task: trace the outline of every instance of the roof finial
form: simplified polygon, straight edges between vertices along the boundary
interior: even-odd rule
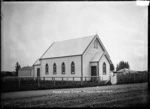
[[[97,32],[96,30],[96,35],[98,35]]]

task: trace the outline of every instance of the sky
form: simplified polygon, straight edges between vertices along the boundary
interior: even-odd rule
[[[2,34],[1,40],[2,44],[2,49],[1,60],[2,58],[1,67],[1,71],[14,71],[16,62],[20,63],[21,67],[28,66],[32,66],[36,60],[42,56],[42,55],[47,49],[54,41],[58,41],[87,36],[97,34],[101,40],[109,54],[112,61],[115,67],[122,60],[128,62],[131,70],[148,70],[148,6],[141,6],[137,5],[135,1],[121,2],[106,2],[101,2],[2,2],[1,8],[2,18],[1,22],[2,26],[1,30]]]

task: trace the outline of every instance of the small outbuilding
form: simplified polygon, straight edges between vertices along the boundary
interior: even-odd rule
[[[24,67],[20,69],[19,69],[18,73],[18,77],[33,77],[33,67],[29,66],[25,66],[27,67]]]
[[[122,69],[118,71],[114,71],[112,76],[111,77],[111,82],[112,84],[123,83],[127,83],[131,82],[132,83],[133,82],[135,78],[135,74],[138,74],[138,72],[136,71],[125,68],[123,69]]]
[[[125,68],[124,69],[120,69],[120,70],[113,73],[120,74],[126,74],[139,73],[136,71]]]

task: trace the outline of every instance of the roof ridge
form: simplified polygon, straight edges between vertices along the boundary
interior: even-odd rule
[[[77,54],[83,55],[84,53],[88,48],[91,44],[95,38],[99,38],[98,39],[103,49],[104,46],[101,41],[98,35],[96,34],[94,35],[89,35],[87,36],[74,38],[60,41],[56,41],[52,43],[49,47],[43,54],[39,59],[39,60],[52,57],[62,57],[72,55],[79,55]],[[77,42],[78,45],[82,45],[78,50],[77,47],[74,48],[73,44],[74,45],[75,43],[75,46]],[[104,47],[104,52],[106,52],[106,55],[108,53]],[[61,44],[63,44],[65,45],[61,47]],[[64,51],[67,50],[67,53]],[[109,54],[108,57],[106,58],[109,58]],[[67,45],[68,44],[70,45]]]
[[[43,54],[39,59],[40,60],[45,54],[51,47],[55,42],[53,42],[49,47]]]
[[[94,37],[96,35],[87,35],[89,36],[79,37],[68,39],[58,41],[54,41],[57,43],[58,42],[68,41],[72,40],[85,38],[88,37],[92,37],[93,36]]]
[[[35,63],[40,59],[38,58],[34,63],[32,66],[36,64]]]

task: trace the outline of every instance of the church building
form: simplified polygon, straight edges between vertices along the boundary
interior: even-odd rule
[[[92,80],[92,77],[90,76],[96,76],[103,80],[109,80],[110,78],[110,64],[112,63],[109,55],[106,49],[100,39],[98,35],[97,34],[95,35],[89,36],[73,39],[62,41],[53,42],[50,46],[40,58],[33,64],[34,71],[34,77],[40,76],[41,77],[56,77],[55,80],[61,80],[60,76],[61,77],[64,77],[64,81],[65,79],[65,77],[84,77],[82,79],[84,82],[85,80],[84,76],[85,77],[91,77],[86,79],[88,80]],[[75,81],[80,81],[80,78],[74,78]],[[69,78],[69,80],[72,80],[72,78]]]

